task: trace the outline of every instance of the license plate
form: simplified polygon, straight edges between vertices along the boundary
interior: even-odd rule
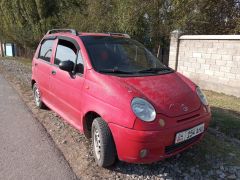
[[[204,133],[204,124],[200,124],[200,125],[194,127],[190,129],[177,133],[175,139],[175,144],[185,141],[194,137],[195,136],[196,136],[202,133],[203,131]]]

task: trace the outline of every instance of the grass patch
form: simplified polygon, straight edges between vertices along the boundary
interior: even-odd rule
[[[208,99],[210,105],[214,107],[223,108],[221,109],[226,109],[238,112],[240,113],[240,98],[239,98],[232,96],[226,95],[222,93],[219,93],[211,91],[204,91]]]
[[[212,112],[212,120],[210,124],[210,127],[214,128],[222,132],[231,137],[233,137],[240,140],[240,130],[239,132],[240,126],[240,98],[237,98],[233,96],[229,96],[221,93],[218,93],[210,91],[205,91],[206,95],[207,95]]]
[[[23,64],[28,65],[26,66],[31,66],[32,62],[32,59],[20,57],[0,57],[0,60],[14,60],[22,63]]]

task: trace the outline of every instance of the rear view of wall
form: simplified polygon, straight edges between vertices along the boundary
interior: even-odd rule
[[[179,31],[172,32],[169,62],[169,66],[188,77],[192,80],[202,88],[240,97],[240,35],[203,35],[179,36]]]

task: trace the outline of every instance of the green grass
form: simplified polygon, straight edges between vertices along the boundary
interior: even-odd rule
[[[221,109],[226,109],[238,112],[240,113],[240,98],[239,98],[232,96],[226,95],[222,93],[219,93],[211,91],[204,91],[208,99],[210,105],[214,107],[223,108]]]
[[[224,133],[228,136],[233,137],[240,140],[240,98],[236,98],[236,97],[210,91],[205,91],[206,95],[207,95],[212,112],[212,120],[210,124],[210,127],[212,127]]]
[[[32,59],[20,57],[0,57],[0,60],[12,60],[19,61],[23,64],[28,65],[26,66],[31,66],[32,62]]]

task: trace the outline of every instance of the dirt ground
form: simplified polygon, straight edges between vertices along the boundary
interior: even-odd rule
[[[96,165],[91,150],[91,142],[76,130],[63,121],[64,120],[51,110],[39,110],[34,106],[33,97],[30,85],[31,75],[31,66],[27,63],[16,60],[0,60],[0,73],[4,75],[4,76],[18,92],[35,117],[41,122],[48,132],[57,146],[61,151],[77,176],[81,179],[240,179],[240,155],[239,146],[227,140],[221,136],[217,136],[211,133],[207,133],[203,141],[192,148],[178,155],[160,162],[149,165],[133,164],[124,163],[119,161],[112,167],[108,169],[101,168]]]

